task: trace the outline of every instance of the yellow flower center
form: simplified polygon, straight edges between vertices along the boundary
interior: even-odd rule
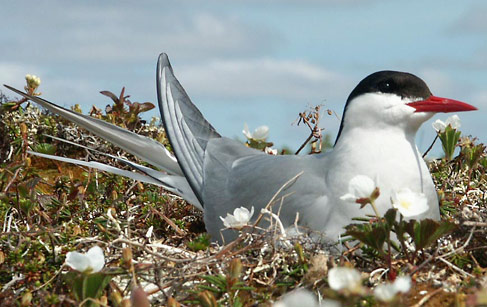
[[[411,205],[412,205],[411,202],[405,201],[406,200],[401,200],[400,203],[401,207],[405,208],[406,210],[410,209]]]

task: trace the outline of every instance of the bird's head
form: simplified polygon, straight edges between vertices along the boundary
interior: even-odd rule
[[[425,82],[413,74],[393,71],[379,71],[368,76],[359,83],[351,93],[346,103],[337,140],[345,129],[363,128],[386,129],[390,128],[403,130],[410,133],[415,133],[421,124],[438,112],[451,112],[470,111],[478,109],[468,104],[457,100],[434,96],[429,89]]]

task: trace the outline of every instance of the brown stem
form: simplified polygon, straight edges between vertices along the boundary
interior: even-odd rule
[[[439,136],[438,132],[432,143],[423,155],[422,158],[426,158],[425,157],[433,147],[435,143],[439,137]]]
[[[313,131],[305,141],[295,153],[295,155],[298,155],[299,153],[306,145],[311,139],[313,136]]]

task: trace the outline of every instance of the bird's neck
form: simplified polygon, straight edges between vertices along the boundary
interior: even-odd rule
[[[357,146],[357,144],[361,148],[373,149],[373,148],[398,145],[401,146],[411,146],[415,147],[415,137],[417,129],[408,130],[401,127],[387,126],[382,126],[378,125],[373,127],[360,127],[349,129],[344,129],[340,137],[337,141],[335,146],[335,150],[342,150],[342,148],[348,150]]]
[[[391,127],[387,129],[380,129],[379,127],[367,129],[362,128],[358,129],[343,130],[342,134],[334,148],[330,158],[333,161],[331,165],[338,170],[346,170],[350,174],[361,174],[373,177],[378,174],[385,172],[392,175],[396,169],[400,172],[403,168],[416,169],[416,171],[422,172],[424,162],[421,157],[416,147],[414,140],[416,131],[409,132],[402,129]],[[344,178],[345,181],[351,178]]]

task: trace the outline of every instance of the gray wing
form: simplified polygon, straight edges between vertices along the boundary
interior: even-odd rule
[[[235,209],[240,207],[255,208],[254,220],[285,183],[302,172],[301,176],[287,185],[277,196],[277,202],[273,207],[274,212],[280,211],[280,218],[285,227],[292,226],[299,211],[300,226],[310,226],[307,222],[316,219],[326,219],[330,216],[326,211],[328,207],[319,212],[314,212],[309,209],[319,197],[323,197],[323,203],[327,202],[325,194],[327,193],[321,155],[296,156],[292,155],[271,156],[244,146],[236,141],[222,137],[209,142],[205,158],[204,217],[206,227],[213,239],[220,240],[222,234],[227,241],[233,239],[235,234],[228,230],[221,232],[224,227],[220,217],[225,217],[228,213],[232,214]]]
[[[52,112],[59,115],[116,145],[130,153],[149,163],[166,171],[170,174],[183,175],[177,161],[167,149],[160,143],[152,139],[137,134],[109,123],[102,120],[78,113],[68,109],[59,106],[44,99],[30,95],[9,86],[3,85],[7,88],[37,103]]]
[[[202,191],[204,183],[204,176],[203,163],[208,140],[221,137],[216,131],[206,120],[201,113],[194,105],[174,75],[173,70],[165,53],[162,53],[159,57],[157,69],[157,91],[160,110],[166,131],[178,161],[184,174],[197,197],[204,206],[204,202],[202,196]]]

